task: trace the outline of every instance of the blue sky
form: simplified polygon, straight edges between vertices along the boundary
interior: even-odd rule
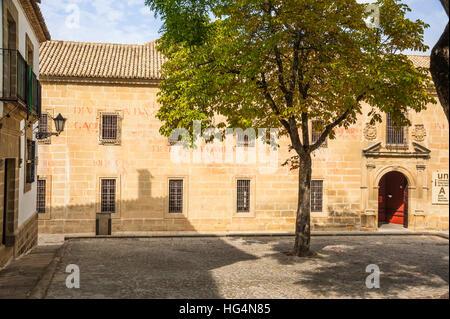
[[[62,40],[97,42],[124,43],[141,44],[158,39],[161,21],[155,18],[153,13],[144,4],[144,0],[43,0],[41,6],[45,18],[53,39]],[[441,5],[439,0],[403,0],[413,11],[408,15],[412,20],[421,19],[430,25],[425,34],[425,42],[431,49],[441,35],[448,21],[447,17]]]

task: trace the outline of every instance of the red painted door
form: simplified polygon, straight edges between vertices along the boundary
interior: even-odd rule
[[[388,223],[406,225],[408,208],[407,206],[408,198],[408,187],[407,180],[403,174],[396,172],[392,172],[385,175],[380,183],[379,206],[379,223]]]

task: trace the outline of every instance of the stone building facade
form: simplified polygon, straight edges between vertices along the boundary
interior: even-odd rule
[[[49,117],[61,113],[68,119],[65,132],[59,137],[40,142],[38,175],[42,188],[38,194],[39,232],[46,234],[95,234],[97,213],[111,213],[112,234],[165,231],[221,232],[226,231],[293,231],[297,204],[297,172],[281,165],[290,156],[287,139],[281,139],[276,167],[269,173],[256,164],[217,163],[205,161],[186,163],[175,162],[171,156],[174,146],[169,139],[158,134],[161,124],[155,115],[158,110],[157,95],[163,57],[156,51],[154,42],[143,45],[128,45],[48,41],[41,47],[41,78],[43,85],[43,113]],[[336,130],[337,139],[331,140],[314,154],[312,224],[315,230],[348,229],[375,230],[383,223],[396,223],[413,230],[448,229],[448,174],[449,146],[448,123],[440,105],[431,105],[421,114],[409,113],[412,126],[399,131],[393,129],[387,116],[383,125],[369,126],[367,116],[361,116],[358,123],[346,130],[342,128]],[[232,147],[234,151],[252,148],[252,141],[236,139]],[[422,66],[429,66],[429,57],[412,55],[413,63]],[[363,114],[368,114],[369,106],[365,105]],[[187,156],[195,157],[195,150]]]
[[[36,245],[38,236],[38,218],[36,208],[37,181],[36,169],[37,147],[34,133],[40,114],[41,102],[40,98],[39,69],[39,45],[43,42],[51,39],[38,5],[40,1],[32,0],[0,0],[0,24],[2,28],[0,34],[0,189],[0,268],[6,264],[11,258],[22,255]]]

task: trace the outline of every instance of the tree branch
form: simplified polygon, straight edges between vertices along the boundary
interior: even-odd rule
[[[291,136],[291,129],[289,123],[284,119],[280,117],[281,114],[273,98],[268,89],[268,87],[265,74],[263,71],[261,74],[261,82],[259,83],[261,88],[263,89],[265,97],[272,109],[275,114],[279,117],[279,121],[288,132]]]
[[[316,142],[311,147],[311,152],[315,151],[316,150],[324,143],[326,139],[334,128],[342,123],[347,117],[351,112],[353,110],[354,106],[353,106],[348,109],[337,119],[332,123],[327,126],[324,131]],[[365,94],[361,94],[356,100],[356,104],[357,104],[364,98]]]

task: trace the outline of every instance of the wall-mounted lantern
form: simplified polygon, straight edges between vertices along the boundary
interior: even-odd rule
[[[60,114],[55,118],[53,118],[55,125],[56,132],[40,132],[36,133],[36,138],[39,140],[41,140],[49,138],[51,136],[59,136],[64,130],[67,119],[65,118]]]

